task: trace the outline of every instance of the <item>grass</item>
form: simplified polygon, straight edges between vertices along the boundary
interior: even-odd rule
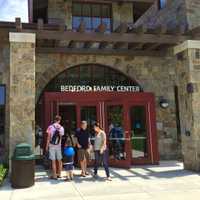
[[[8,170],[7,171],[7,167],[6,169],[3,164],[0,164],[0,187],[2,185],[5,178]]]

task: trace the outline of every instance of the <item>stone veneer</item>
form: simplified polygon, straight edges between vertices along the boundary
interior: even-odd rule
[[[180,91],[179,99],[180,101],[180,110],[181,122],[182,144],[182,151],[184,159],[184,165],[185,169],[187,169],[199,171],[200,169],[200,59],[195,56],[197,50],[200,50],[200,41],[187,41],[182,44],[176,47],[175,48],[175,54],[178,54],[177,65],[178,84]],[[188,89],[188,84],[192,85],[193,91],[188,93],[187,87]]]
[[[174,159],[180,156],[180,145],[178,141],[177,135],[176,118],[175,109],[174,90],[174,86],[176,82],[175,65],[176,67],[175,59],[169,56],[163,57],[152,57],[114,56],[88,55],[76,55],[54,54],[37,54],[36,57],[36,100],[40,96],[43,90],[50,80],[63,71],[70,67],[82,64],[91,63],[104,65],[112,67],[113,69],[117,69],[138,81],[146,92],[151,92],[155,93],[157,105],[156,109],[159,143],[159,151],[162,159]],[[158,103],[161,96],[162,96],[168,99],[170,103],[170,107],[167,109],[161,109]]]
[[[185,0],[167,0],[167,4],[166,7],[160,10],[158,8],[158,3],[156,0],[155,2],[146,12],[143,16],[138,19],[135,24],[137,26],[143,24],[144,24],[150,27],[155,27],[162,24],[165,24],[172,28],[178,25],[187,25],[186,9]],[[193,1],[195,0],[191,0]]]
[[[137,21],[135,25],[137,26],[142,24],[146,24],[148,26],[152,27],[157,26],[162,24],[166,24],[170,27],[171,25],[171,28],[175,27],[178,25],[185,25],[190,29],[200,25],[200,19],[199,21],[200,15],[200,1],[198,0],[167,0],[167,4],[166,7],[160,10],[158,8],[158,4],[156,0],[152,7],[151,6],[141,18]]]
[[[35,73],[35,34],[29,33],[15,33],[9,32],[10,48],[10,57],[9,80],[9,85],[6,87],[9,88],[9,124],[9,143],[10,159],[16,144],[23,142],[30,143],[34,148],[35,134]]]

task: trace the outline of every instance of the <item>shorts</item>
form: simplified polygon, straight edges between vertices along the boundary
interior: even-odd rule
[[[89,158],[89,154],[87,150],[88,149],[78,149],[78,158],[79,162],[84,160],[85,158],[88,162]]]
[[[55,146],[50,146],[49,149],[49,159],[54,161],[55,160],[62,160],[62,155],[61,148],[62,147],[58,146],[53,147]]]
[[[73,163],[68,163],[64,164],[64,167],[66,171],[71,171],[75,168],[74,167]]]

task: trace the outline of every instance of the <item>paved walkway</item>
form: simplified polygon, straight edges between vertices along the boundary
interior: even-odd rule
[[[41,169],[37,169],[36,176],[36,185],[27,189],[13,190],[10,186],[8,180],[0,190],[0,199],[3,200],[188,200],[199,199],[200,193],[200,174],[184,170],[182,163],[174,161],[167,162],[161,162],[160,166],[142,166],[134,167],[128,170],[111,168],[111,173],[113,180],[113,182],[105,181],[104,176],[104,171],[100,170],[99,176],[103,177],[96,180],[91,177],[83,178],[76,176],[74,182],[65,182],[62,180],[56,181],[52,180],[50,181],[47,177],[47,173]],[[80,173],[77,169],[74,174],[78,174]]]

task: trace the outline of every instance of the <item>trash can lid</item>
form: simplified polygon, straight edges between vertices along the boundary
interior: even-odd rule
[[[33,153],[32,155],[26,156],[16,156],[12,158],[15,160],[22,160],[20,161],[25,160],[23,161],[31,160],[35,160],[35,156]]]
[[[29,156],[33,155],[33,153],[31,149],[31,145],[26,143],[19,143],[21,144],[17,144],[14,152],[13,158],[16,158],[22,156]]]

